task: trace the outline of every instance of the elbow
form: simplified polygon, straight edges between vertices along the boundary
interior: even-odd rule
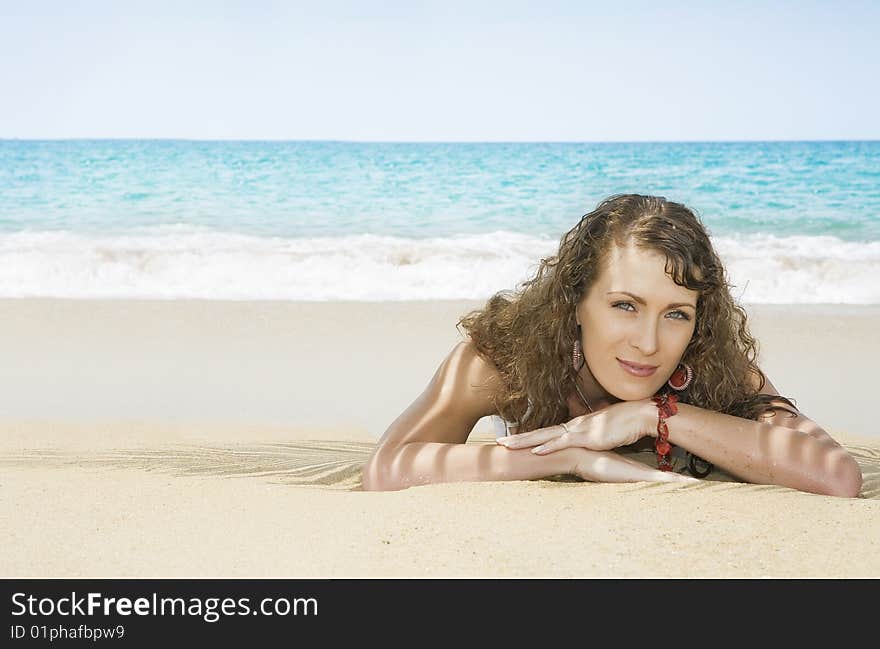
[[[393,459],[393,454],[387,449],[380,448],[373,453],[364,465],[362,472],[361,487],[363,491],[393,491],[401,489],[405,487],[396,481],[393,478],[391,467]]]
[[[858,497],[861,491],[863,483],[863,476],[859,465],[851,455],[842,449],[837,449],[836,456],[833,461],[832,477],[826,494],[837,497],[852,498]]]
[[[386,491],[393,490],[382,477],[384,472],[375,460],[375,456],[372,456],[365,464],[362,472],[361,487],[363,491]]]
[[[855,460],[852,460],[853,467],[847,472],[847,476],[842,480],[841,489],[838,495],[842,497],[853,498],[858,497],[861,492],[863,481],[863,477],[860,469]]]

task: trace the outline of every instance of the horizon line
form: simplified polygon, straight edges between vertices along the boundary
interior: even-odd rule
[[[241,142],[264,143],[329,143],[352,144],[655,144],[702,144],[725,143],[801,143],[824,142],[879,142],[880,138],[854,139],[821,138],[817,139],[779,139],[775,140],[759,139],[679,140],[369,140],[323,139],[221,138],[138,137],[74,137],[52,138],[12,138],[0,137],[0,142],[51,142],[74,141],[153,141],[176,142]]]

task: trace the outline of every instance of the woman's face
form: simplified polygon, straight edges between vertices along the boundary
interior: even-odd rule
[[[624,248],[614,247],[609,256],[606,268],[577,307],[576,318],[581,327],[581,342],[586,365],[601,387],[616,398],[627,401],[648,398],[654,395],[675,371],[694,332],[698,292],[677,285],[665,271],[665,256],[656,252],[637,248],[631,244]],[[628,372],[619,361],[658,367],[649,377],[636,376]],[[644,305],[626,292],[645,300]]]

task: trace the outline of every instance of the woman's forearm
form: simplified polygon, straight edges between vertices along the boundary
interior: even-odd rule
[[[571,473],[578,459],[577,449],[569,449],[544,456],[533,454],[529,449],[509,450],[493,443],[484,445],[425,442],[411,442],[398,447],[379,448],[369,459],[364,467],[362,483],[363,490],[376,491],[398,490],[412,486],[443,482],[482,481],[509,481],[538,479]]]
[[[434,443],[408,443],[398,448],[379,448],[365,465],[362,484],[365,490],[396,490],[418,485],[442,482],[520,480],[540,479],[556,475],[573,475],[590,482],[690,481],[694,478],[659,471],[635,460],[624,457],[613,451],[598,451],[576,447],[565,448],[546,455],[538,455],[531,452],[531,448],[511,449],[495,445],[477,445]]]
[[[849,497],[857,497],[862,483],[861,472],[853,457],[841,447],[813,437],[802,431],[747,419],[678,403],[678,414],[666,419],[671,444],[682,447],[745,481],[761,484],[774,484],[812,493]],[[657,410],[654,404],[646,399],[646,417],[657,423]]]

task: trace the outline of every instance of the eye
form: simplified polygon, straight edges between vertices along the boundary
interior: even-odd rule
[[[677,317],[673,318],[685,321],[688,321],[692,318],[684,312],[680,310],[677,310],[670,313],[670,315],[677,314]],[[634,312],[635,308],[633,304],[629,302],[617,302],[612,305],[612,307],[617,308],[621,306],[628,306],[633,308],[631,309],[620,309],[629,312]]]

